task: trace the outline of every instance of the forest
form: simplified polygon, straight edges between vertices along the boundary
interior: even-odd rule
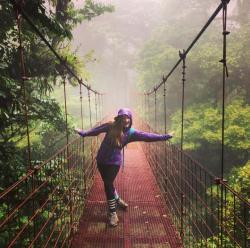
[[[145,93],[157,85],[178,59],[179,51],[187,47],[220,1],[178,0],[136,1],[137,9],[132,1],[103,1],[86,0],[80,5],[77,1],[63,0],[21,0],[22,8],[53,47],[74,71],[96,89],[116,96],[107,96],[103,107],[105,112],[111,112],[120,105],[127,105],[141,113],[141,118],[148,120],[150,125],[158,132],[164,132],[164,118],[167,118],[167,129],[175,132],[173,143],[179,146],[181,133],[180,125],[181,115],[181,67],[176,71],[167,82],[166,98],[167,116],[163,113],[163,89],[157,93],[157,116],[158,124],[154,127],[154,97],[150,96],[150,108],[146,112],[142,107],[144,99],[135,97],[137,93]],[[69,90],[69,126],[70,138],[74,139],[73,130],[75,125],[80,125],[79,114],[79,85],[24,19],[16,15],[15,1],[0,1],[0,128],[0,192],[15,182],[26,173],[28,167],[27,124],[25,109],[28,105],[29,126],[32,165],[36,165],[47,159],[65,145],[66,140],[63,95],[63,84],[66,79]],[[222,77],[222,67],[220,61],[222,54],[222,27],[220,15],[214,22],[187,57],[184,127],[184,149],[218,177],[220,172]],[[225,164],[226,178],[230,186],[250,201],[250,164],[249,160],[250,140],[250,26],[250,2],[246,0],[234,0],[227,19],[229,32],[227,54],[228,77],[226,81],[225,136]],[[25,90],[22,84],[22,73],[20,67],[20,49],[17,17],[20,21],[22,42],[27,77]],[[89,128],[87,93],[83,96],[84,108],[84,127]],[[0,220],[7,215],[7,204],[0,202]],[[95,104],[92,100],[92,115],[95,122]],[[79,46],[78,38],[83,39],[84,47]],[[0,247],[4,242],[4,233],[0,238]]]

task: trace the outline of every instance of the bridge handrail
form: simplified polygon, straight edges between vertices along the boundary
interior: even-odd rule
[[[156,178],[164,198],[166,202],[166,206],[171,215],[173,221],[177,228],[184,243],[189,247],[210,247],[210,245],[216,245],[216,247],[232,247],[247,248],[250,244],[249,236],[250,224],[250,203],[248,199],[231,187],[231,185],[224,179],[217,177],[177,145],[175,145],[170,142],[166,142],[164,146],[160,143],[150,143],[144,142],[143,149]],[[155,132],[153,128],[147,123],[141,121],[142,129]]]

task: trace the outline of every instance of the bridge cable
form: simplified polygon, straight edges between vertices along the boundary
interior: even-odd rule
[[[185,85],[186,77],[185,79],[186,71],[186,54],[184,49],[183,52],[179,51],[179,55],[182,61],[182,103],[181,107],[182,111],[181,118],[181,158],[180,177],[181,196],[181,229],[180,234],[183,241],[184,235],[184,202],[183,183],[182,179],[183,177],[183,147],[184,133],[183,135],[184,129],[184,110],[185,92]]]
[[[88,87],[88,96],[89,110],[89,116],[90,120],[89,118],[90,122],[90,126],[92,129],[92,121],[91,106],[91,99],[90,94],[90,90]]]
[[[81,128],[83,131],[83,106],[82,97],[83,99],[82,94],[82,84],[79,84],[80,96],[80,104],[81,108],[80,112],[81,118]]]
[[[97,102],[96,93],[94,93],[95,95],[95,109],[96,121],[96,123],[98,119],[97,112]]]
[[[150,96],[151,95],[147,94],[147,99],[148,99],[147,103],[148,107],[148,123],[150,124],[150,100]],[[150,131],[150,125],[149,126],[148,130],[150,133],[151,129]]]
[[[221,179],[224,179],[224,143],[225,115],[225,85],[226,77],[228,77],[227,58],[227,44],[226,39],[228,34],[231,32],[227,31],[227,5],[229,1],[230,0],[222,0],[223,6],[222,20],[223,24],[223,33],[222,31],[223,39],[223,58],[218,62],[221,62],[223,66],[222,88],[222,139],[221,158]]]
[[[226,182],[224,178],[224,143],[225,123],[225,87],[226,77],[228,77],[227,58],[227,35],[231,33],[227,30],[227,5],[229,2],[229,0],[222,0],[223,8],[222,14],[222,18],[223,32],[222,31],[223,39],[223,58],[218,62],[221,62],[223,66],[222,81],[222,111],[221,132],[221,180],[219,181]],[[226,242],[223,240],[224,226],[224,215],[226,215],[226,213],[224,214],[224,207],[226,203],[224,203],[224,197],[226,197],[226,195],[224,195],[223,189],[222,187],[221,194],[221,204],[220,219],[221,223],[220,232],[220,236],[221,248],[225,245],[222,243]]]
[[[13,6],[15,12],[15,16],[17,25],[18,32],[19,52],[19,62],[21,77],[21,81],[22,85],[21,86],[21,90],[23,90],[24,110],[25,119],[26,131],[27,140],[28,158],[28,166],[30,170],[34,168],[32,168],[31,155],[31,148],[30,137],[29,124],[28,103],[26,88],[26,82],[29,78],[27,77],[25,64],[24,59],[24,49],[22,41],[21,26],[21,18],[20,9],[21,8],[23,4],[23,0],[19,2],[20,8],[15,7],[17,6]],[[32,187],[32,191],[34,191],[35,186],[34,179],[34,175],[32,172],[31,183]],[[34,199],[33,197],[31,202],[32,206],[32,213],[34,213],[35,209],[35,204]],[[33,221],[33,226],[32,230],[33,234],[33,238],[35,235],[35,226]]]
[[[68,149],[69,137],[68,122],[68,118],[67,103],[66,87],[66,76],[64,76],[63,79],[64,96],[64,101],[65,117],[65,127],[66,137],[67,153],[67,158],[68,156]]]
[[[98,100],[99,112],[98,110],[99,114],[98,112],[99,116],[99,120],[101,120],[101,107],[100,96],[98,93]]]
[[[20,5],[20,3],[18,3],[14,0],[10,0],[10,1],[14,7],[15,8],[17,8],[19,12],[22,16],[27,22],[34,30],[35,32],[48,47],[59,61],[67,70],[78,82],[80,84],[84,85],[86,89],[87,88],[94,93],[101,94],[102,94],[95,90],[91,89],[91,87],[85,83],[84,83],[82,79],[77,76],[76,74],[70,67],[66,62],[66,60],[62,58],[49,42],[40,31],[36,26],[31,19],[26,13]]]
[[[26,71],[24,59],[24,49],[22,41],[21,26],[21,19],[20,8],[22,8],[23,0],[22,2],[21,0],[20,5],[18,9],[17,6],[14,6],[16,22],[17,24],[18,33],[19,49],[19,64],[21,71],[21,83],[22,83],[21,87],[23,91],[24,108],[24,112],[26,129],[27,142],[28,156],[28,160],[29,168],[31,168],[32,167],[31,162],[31,150],[30,137],[29,124],[28,105],[27,101],[26,82],[28,79],[27,74],[26,76]]]
[[[187,55],[190,51],[194,45],[195,45],[202,35],[206,30],[218,14],[223,7],[223,3],[221,3],[214,12],[211,16],[207,22],[202,28],[195,38],[191,43],[187,49],[185,51],[185,55]],[[172,74],[181,62],[183,60],[180,58],[172,68],[169,73],[165,76],[164,76],[162,81],[150,91],[148,91],[148,94],[153,94],[155,90],[158,90],[164,82],[168,81],[167,80]],[[224,1],[227,3],[229,3],[230,0],[221,0]]]
[[[157,105],[157,99],[156,90],[155,88],[154,95],[154,107],[155,107],[154,111],[155,109],[154,114],[156,115],[154,115],[155,129],[157,132],[157,115],[156,111]]]

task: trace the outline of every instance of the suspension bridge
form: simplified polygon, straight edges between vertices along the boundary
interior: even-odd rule
[[[181,141],[180,147],[165,142],[149,143],[131,143],[125,151],[125,170],[119,173],[116,183],[122,197],[128,201],[129,207],[126,212],[119,212],[120,223],[117,228],[111,228],[107,226],[106,221],[107,212],[102,183],[96,168],[95,156],[102,137],[69,139],[68,123],[66,78],[63,83],[67,145],[44,162],[35,165],[31,158],[31,152],[28,107],[25,94],[26,83],[29,78],[26,72],[20,21],[22,17],[54,54],[67,71],[78,81],[81,117],[83,128],[83,87],[87,90],[90,126],[98,125],[107,119],[103,114],[102,103],[105,95],[93,89],[79,77],[75,73],[68,65],[66,60],[57,53],[21,7],[12,1],[16,14],[19,42],[21,80],[24,91],[25,112],[27,131],[28,154],[29,166],[26,173],[16,182],[0,192],[0,202],[7,205],[7,214],[1,217],[0,228],[0,236],[5,247],[101,247],[113,248],[180,247],[250,247],[250,203],[228,185],[224,177],[224,135],[225,83],[227,75],[227,37],[229,33],[227,29],[227,6],[230,0],[223,0],[187,49],[180,52],[180,58],[169,72],[156,87],[141,95],[144,97],[142,109],[147,113],[149,112],[149,98],[153,95],[155,104],[155,126],[157,122],[157,92],[164,97],[164,112],[166,117],[166,85],[168,79],[182,62],[182,100]],[[221,11],[223,22],[222,28],[223,40],[222,79],[223,96],[222,111],[221,173],[220,177],[214,175],[191,157],[183,151],[183,131],[185,92],[186,58],[189,52],[216,17]],[[136,128],[150,132],[156,132],[146,121],[138,118],[135,124]],[[91,107],[91,102],[94,95],[95,125]],[[166,118],[164,124],[166,134]]]

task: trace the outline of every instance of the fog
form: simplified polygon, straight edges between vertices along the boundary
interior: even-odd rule
[[[161,11],[162,1],[150,0],[138,1],[140,0],[128,0],[126,1],[101,1],[107,3],[112,3],[115,7],[115,12],[111,13],[107,13],[95,18],[88,22],[84,22],[73,31],[74,37],[73,45],[79,55],[83,56],[89,51],[93,49],[96,62],[87,65],[87,69],[91,72],[92,78],[90,84],[96,89],[107,94],[104,98],[106,112],[113,111],[123,106],[131,107],[134,105],[136,96],[136,84],[137,76],[135,67],[136,57],[139,50],[142,46],[145,40],[149,38],[153,29],[160,23],[162,16]],[[81,7],[78,1],[77,6]]]
[[[112,13],[106,13],[89,21],[85,21],[74,29],[73,34],[73,46],[77,51],[78,56],[82,57],[91,50],[94,50],[94,58],[93,62],[87,64],[87,69],[91,72],[92,79],[88,82],[91,86],[99,91],[106,93],[104,100],[104,104],[105,112],[114,112],[119,108],[124,106],[134,108],[138,101],[135,101],[138,97],[137,83],[139,79],[136,68],[136,63],[138,59],[138,53],[149,39],[157,39],[157,35],[159,28],[165,25],[174,25],[178,19],[182,19],[183,31],[183,35],[178,29],[178,33],[172,39],[173,43],[179,44],[179,49],[183,49],[188,46],[220,2],[215,0],[202,4],[198,7],[192,3],[198,1],[189,1],[163,0],[128,0],[124,1],[120,0],[95,1],[107,4],[111,4],[115,6],[115,11]],[[82,7],[85,1],[75,1],[75,6]],[[163,74],[166,74],[170,68],[166,68],[159,76],[159,82]],[[195,17],[192,12],[194,7],[198,8]],[[167,39],[171,40],[170,34],[166,33]],[[157,84],[157,82],[152,82],[151,85]],[[176,62],[178,58],[178,54],[176,54]],[[185,15],[187,19],[183,21]],[[234,4],[229,7],[233,8]]]

